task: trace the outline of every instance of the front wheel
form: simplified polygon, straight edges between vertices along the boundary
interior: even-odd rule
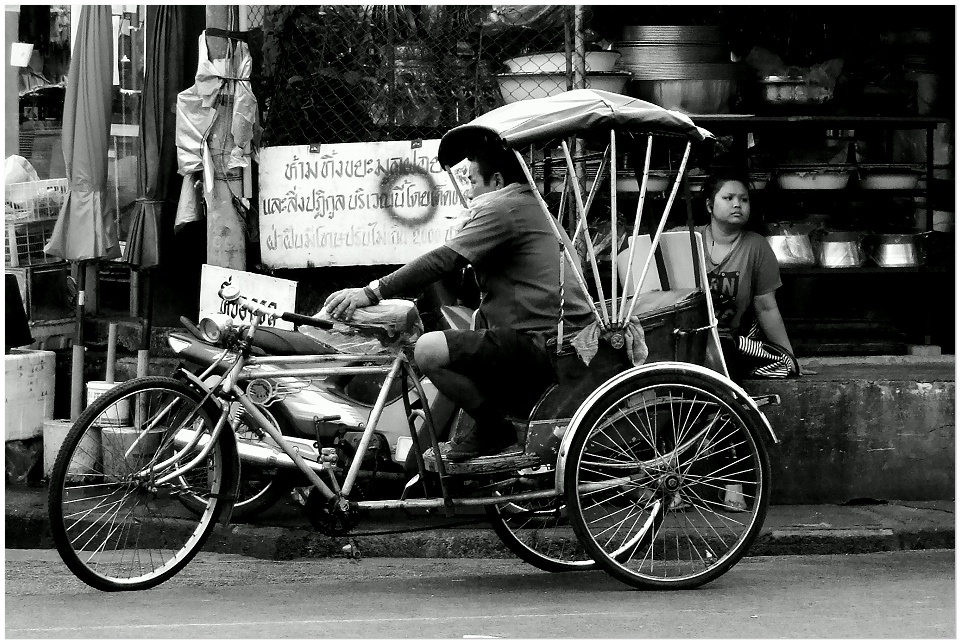
[[[224,427],[218,439],[210,446],[211,435],[220,417],[219,407],[179,380],[163,377],[145,377],[122,383],[97,399],[84,411],[68,433],[60,449],[51,475],[48,506],[52,535],[59,554],[69,569],[88,585],[106,591],[147,589],[166,581],[182,569],[201,548],[235,494],[238,474],[236,444],[228,426]],[[197,514],[187,511],[179,501],[186,493],[198,499],[203,509]],[[191,466],[183,475],[176,475],[177,467]]]
[[[595,400],[576,429],[566,456],[564,483],[573,526],[587,553],[612,575],[637,588],[684,589],[696,587],[718,578],[741,559],[755,539],[763,523],[769,502],[769,463],[763,442],[764,428],[756,416],[745,411],[727,388],[691,370],[666,373],[641,373],[618,384]]]

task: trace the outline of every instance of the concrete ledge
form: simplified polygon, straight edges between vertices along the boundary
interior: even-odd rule
[[[749,380],[743,386],[750,394],[775,393],[781,396],[781,405],[763,409],[782,443],[770,449],[774,477],[773,504],[841,503],[858,497],[888,500],[920,500],[955,499],[955,372],[953,359],[908,358],[875,360],[864,359],[858,362],[819,362],[816,374],[784,380]]]

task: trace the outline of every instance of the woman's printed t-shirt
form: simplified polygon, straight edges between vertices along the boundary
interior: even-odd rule
[[[483,296],[479,311],[490,328],[510,328],[539,335],[545,339],[556,333],[560,307],[560,249],[559,244],[529,186],[518,184],[511,184],[499,190],[475,197],[470,205],[472,216],[446,245],[467,259],[474,267]],[[583,328],[593,320],[593,314],[579,286],[573,277],[573,269],[568,262],[565,267],[564,304],[564,329]]]
[[[741,326],[745,314],[751,307],[754,297],[773,292],[782,285],[776,256],[764,237],[754,232],[745,231],[726,257],[722,259],[719,265],[714,263],[711,257],[706,226],[698,228],[703,236],[705,243],[706,267],[711,291],[714,296],[714,301],[730,300],[729,308],[722,310],[718,307],[715,311],[721,330],[737,331]]]

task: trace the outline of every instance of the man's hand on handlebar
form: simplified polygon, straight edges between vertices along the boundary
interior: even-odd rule
[[[324,308],[331,317],[343,321],[347,321],[351,319],[356,309],[371,306],[373,303],[362,288],[346,288],[329,295],[324,304]]]

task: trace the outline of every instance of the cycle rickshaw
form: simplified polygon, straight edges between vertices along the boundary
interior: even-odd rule
[[[198,552],[218,521],[228,522],[240,475],[235,410],[240,406],[274,445],[275,458],[289,458],[312,485],[306,508],[314,525],[330,535],[350,535],[358,512],[385,508],[430,509],[451,514],[481,506],[502,542],[525,561],[550,572],[600,568],[636,588],[689,589],[718,578],[742,558],[761,529],[769,501],[771,473],[765,445],[778,440],[759,406],[773,399],[752,398],[726,374],[704,267],[703,244],[688,215],[688,231],[665,232],[666,220],[685,176],[692,148],[713,138],[684,115],[638,100],[600,91],[576,90],[553,97],[510,103],[446,133],[437,156],[447,171],[464,158],[466,147],[481,137],[499,137],[521,160],[529,184],[539,186],[524,153],[558,141],[566,171],[560,206],[570,197],[578,217],[573,240],[582,242],[598,298],[593,298],[571,244],[563,242],[558,220],[541,194],[538,201],[575,273],[558,275],[557,288],[581,287],[595,308],[598,351],[588,365],[570,345],[561,312],[554,344],[559,382],[545,392],[524,424],[524,453],[449,463],[436,456],[438,439],[429,408],[415,405],[424,395],[410,358],[419,320],[412,303],[405,315],[365,326],[390,349],[367,357],[361,366],[342,355],[251,356],[260,320],[272,315],[305,327],[329,327],[330,321],[266,308],[245,299],[235,287],[222,289],[221,296],[251,312],[250,326],[222,330],[223,358],[231,365],[212,387],[195,378],[146,377],[128,381],[97,399],[79,418],[63,443],[51,478],[49,504],[52,534],[63,561],[86,583],[103,590],[145,589],[171,578]],[[385,381],[348,467],[338,462],[332,448],[310,453],[287,440],[261,411],[271,394],[269,363],[296,364],[284,374],[306,379],[336,373],[385,373]],[[640,194],[624,274],[642,265],[637,285],[658,273],[660,289],[618,287],[617,274],[611,275],[608,299],[586,218],[605,176],[610,176],[611,233],[617,239],[618,146],[644,159],[635,169]],[[378,418],[397,379],[407,409],[418,473],[395,500],[362,500],[352,495],[364,455],[376,435]],[[683,155],[654,233],[639,234],[655,139],[682,143]],[[584,200],[566,139],[575,136],[602,152],[593,186]],[[626,354],[627,334],[639,318],[649,355],[636,367]],[[731,514],[718,494],[730,483],[741,487],[747,510]],[[664,260],[667,251],[687,259],[688,275],[678,275],[677,262]],[[203,508],[197,515],[182,510],[181,499],[188,495]],[[431,450],[419,446],[417,426],[425,427]],[[616,265],[619,243],[610,244],[611,265]]]

